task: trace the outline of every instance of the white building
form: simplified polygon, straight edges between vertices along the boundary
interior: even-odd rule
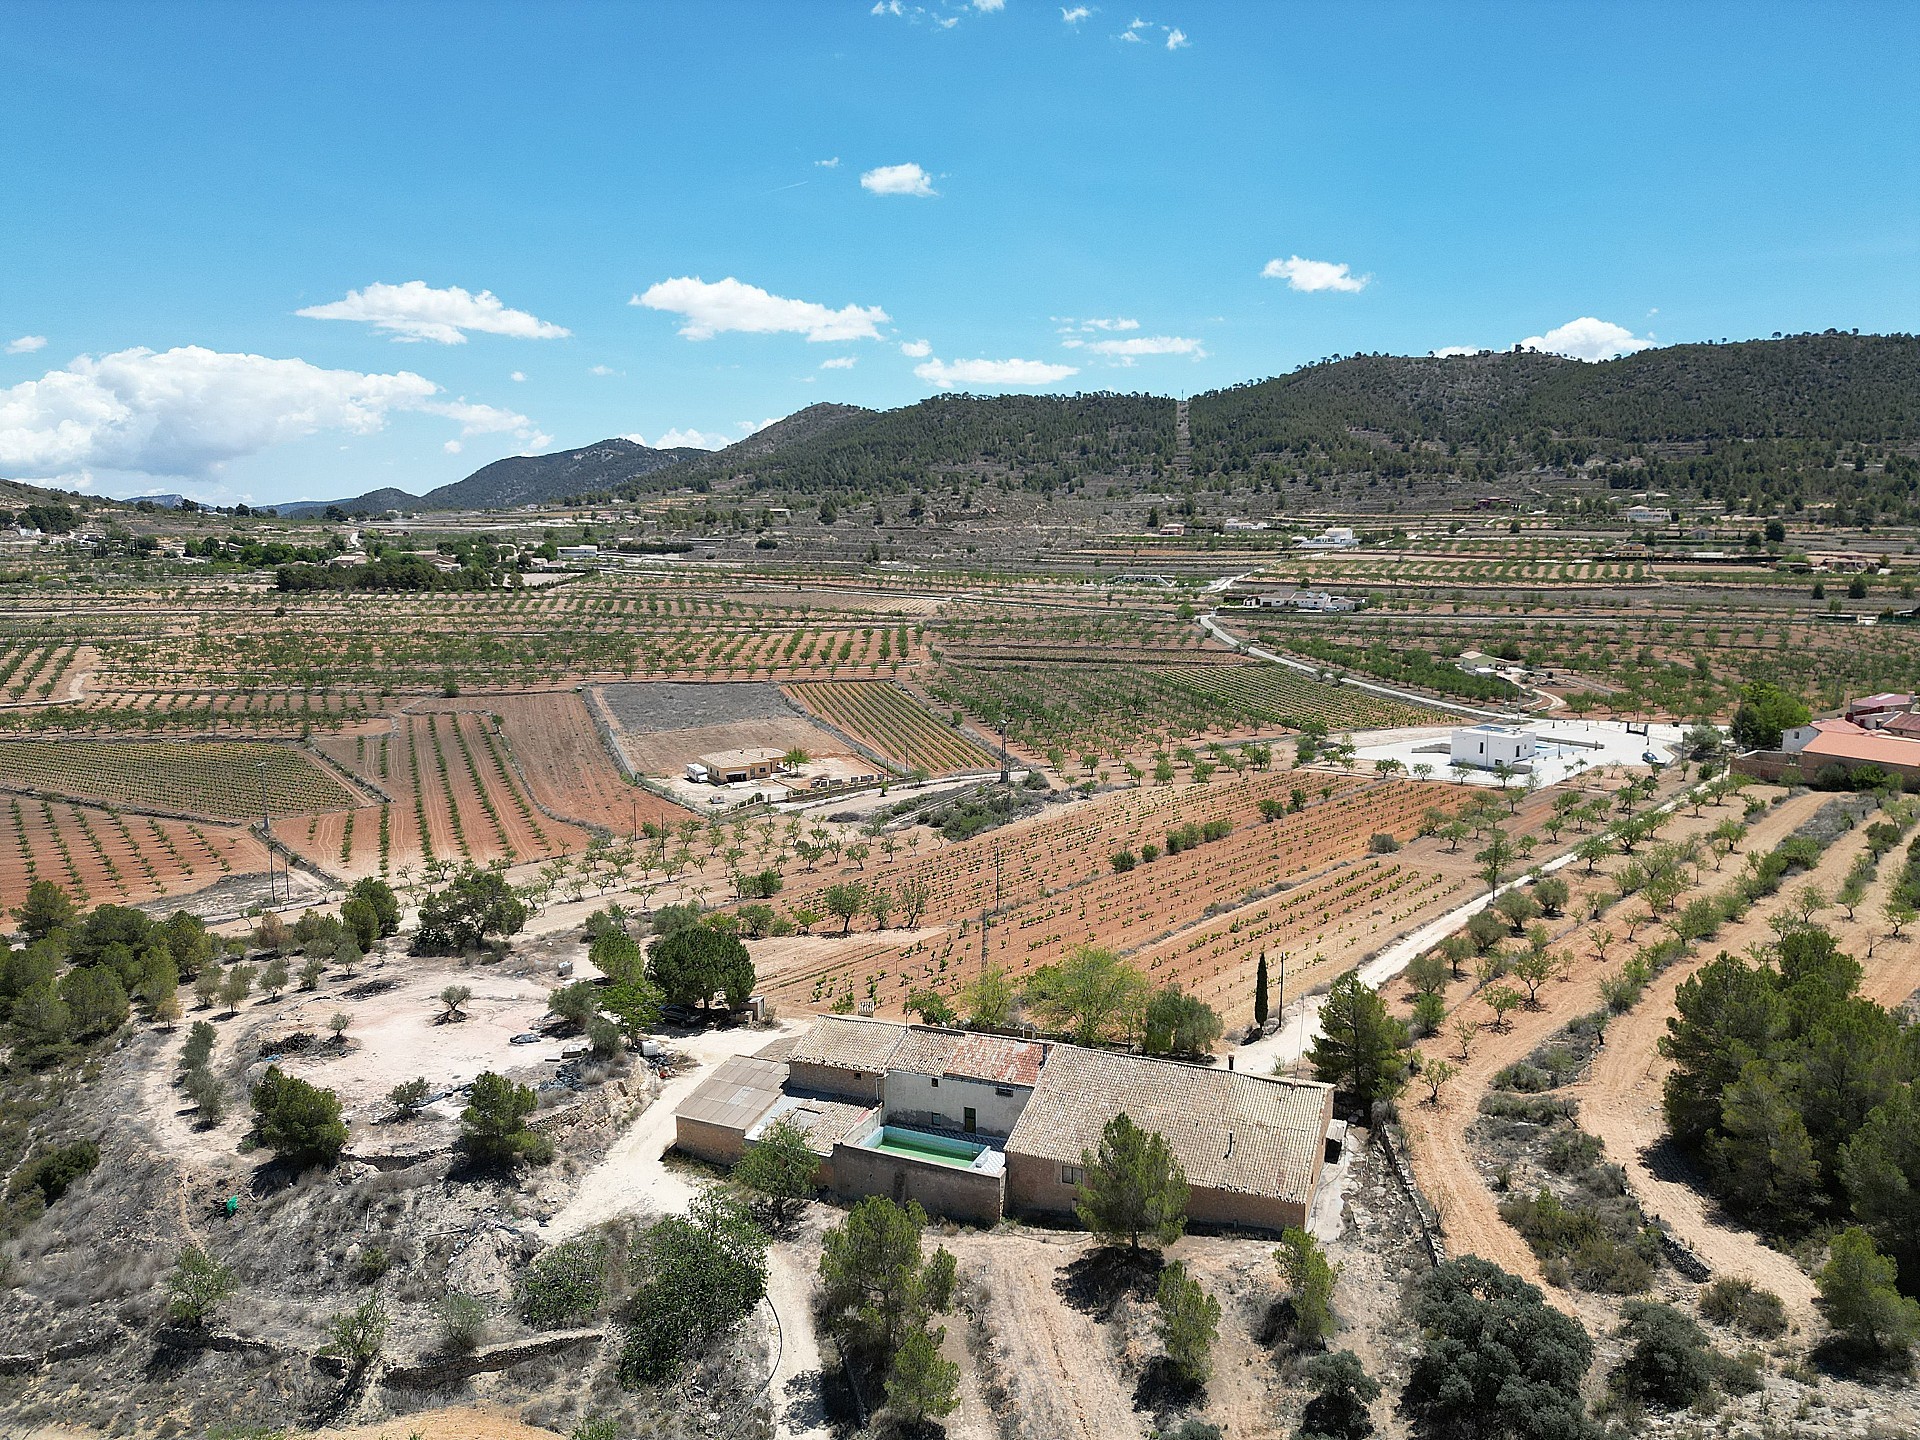
[[[1452,731],[1450,747],[1450,763],[1489,771],[1502,764],[1518,768],[1531,762],[1536,754],[1536,736],[1532,731],[1513,726],[1484,724]]]
[[[599,546],[592,544],[556,546],[557,558],[561,561],[582,561],[596,558],[599,553]]]
[[[1634,505],[1627,510],[1626,517],[1630,525],[1664,525],[1668,523],[1672,514],[1667,508],[1642,505]]]
[[[1355,532],[1349,527],[1329,527],[1317,536],[1299,538],[1294,542],[1297,548],[1331,550],[1353,548],[1359,543]]]

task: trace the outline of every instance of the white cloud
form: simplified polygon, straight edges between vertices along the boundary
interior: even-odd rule
[[[510,380],[515,383],[524,383],[526,380],[526,375],[522,372],[516,370],[510,374]]]
[[[22,477],[49,477],[93,468],[185,477],[204,477],[229,461],[329,429],[364,435],[380,430],[395,412],[432,413],[458,422],[464,435],[510,432],[533,444],[546,441],[524,415],[494,407],[443,398],[439,386],[415,373],[370,374],[322,368],[298,359],[281,359],[188,346],[161,352],[136,347],[97,358],[83,355],[64,368],[0,391],[0,472]]]
[[[1305,259],[1296,255],[1285,260],[1273,259],[1264,266],[1261,273],[1264,278],[1287,280],[1290,289],[1303,292],[1333,291],[1351,293],[1360,291],[1370,282],[1371,276],[1353,276],[1349,264]]]
[[[915,367],[914,374],[943,388],[949,388],[956,384],[996,386],[1034,386],[1050,384],[1079,373],[1076,367],[1024,359],[991,360],[979,359],[950,362],[933,359]]]
[[[680,277],[659,282],[629,300],[629,304],[682,315],[686,318],[678,333],[689,339],[704,340],[723,332],[804,334],[809,342],[833,342],[880,338],[877,326],[891,322],[882,308],[850,305],[836,311],[820,304],[780,297],[731,277],[712,284],[695,277]]]
[[[47,343],[46,337],[38,335],[23,335],[9,342],[5,348],[6,353],[15,355],[33,353],[45,347]]]
[[[1061,17],[1064,23],[1071,25],[1076,25],[1090,17],[1093,12],[1088,6],[1078,5],[1070,8],[1061,6]]]
[[[815,161],[814,165],[819,168],[824,168],[833,169],[838,167],[840,163],[840,159],[837,155],[832,157]]]
[[[1140,322],[1136,319],[1121,317],[1076,319],[1072,317],[1057,317],[1051,317],[1063,335],[1076,331],[1087,332],[1125,332],[1139,330]]]
[[[863,173],[859,179],[862,188],[879,195],[899,195],[931,199],[939,193],[932,188],[930,175],[917,163],[908,163],[878,167]]]
[[[1520,342],[1523,349],[1552,353],[1589,362],[1608,360],[1652,348],[1655,342],[1651,339],[1635,336],[1629,329],[1587,315]]]
[[[900,345],[901,353],[910,358],[923,358],[932,354],[932,348],[930,342],[924,339],[920,339],[910,342],[905,342]]]
[[[781,417],[768,417],[757,422],[751,421],[742,421],[736,422],[736,427],[743,432],[743,435],[752,435],[778,422]]]
[[[460,454],[463,448],[463,442],[457,438],[445,441],[442,447],[444,452],[448,454]]]
[[[840,356],[823,361],[818,368],[825,370],[844,370],[854,368],[857,358],[853,356]]]
[[[1430,352],[1433,358],[1449,358],[1474,355],[1483,353],[1482,347],[1457,345],[1436,348]]]
[[[1186,33],[1177,28],[1172,28],[1167,32],[1166,47],[1170,51],[1187,47],[1190,43]]]
[[[595,364],[589,368],[588,373],[596,377],[604,377],[611,376],[616,373],[612,368],[602,364]]]
[[[1064,343],[1073,348],[1084,348],[1087,352],[1117,359],[1123,364],[1130,365],[1140,356],[1181,355],[1197,359],[1204,358],[1207,354],[1201,341],[1195,338],[1170,336],[1152,336],[1090,341],[1070,340]]]
[[[571,334],[566,328],[545,322],[526,312],[505,307],[489,290],[475,295],[459,287],[433,288],[418,280],[398,285],[375,283],[328,304],[303,308],[295,313],[306,318],[363,322],[406,342],[431,341],[449,345],[464,343],[470,331],[527,339],[561,339]]]
[[[658,449],[693,448],[716,450],[732,443],[732,438],[722,433],[705,433],[692,428],[684,429],[675,428],[663,433],[652,445]]]
[[[971,0],[974,9],[983,13],[997,12],[1004,9],[1005,0]]]

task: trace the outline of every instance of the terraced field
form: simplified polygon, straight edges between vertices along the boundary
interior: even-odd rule
[[[902,689],[888,682],[846,681],[789,684],[786,689],[799,703],[871,748],[908,769],[922,769],[933,775],[993,766],[995,758],[953,727],[942,723]]]
[[[201,889],[228,875],[264,871],[266,854],[256,838],[240,827],[124,814],[105,808],[18,796],[0,796],[0,895],[20,897],[35,880],[52,880],[82,903],[138,902]]]
[[[177,742],[155,741],[0,741],[0,783],[67,795],[247,821],[265,812],[275,816],[350,808],[360,799],[308,756],[290,745],[239,741]]]
[[[1010,718],[1009,735],[1035,750],[1122,755],[1204,737],[1220,737],[1320,725],[1329,732],[1446,722],[1442,713],[1322,681],[1282,666],[1258,664],[1171,664],[1155,668],[1092,663],[1061,663],[1030,665],[971,665],[949,662],[941,679],[927,688],[936,699],[988,720],[1002,713]]]

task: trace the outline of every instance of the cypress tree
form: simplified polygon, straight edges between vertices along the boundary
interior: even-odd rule
[[[1254,1014],[1256,1025],[1264,1027],[1269,1014],[1269,978],[1266,954],[1263,950],[1259,957],[1255,981]]]

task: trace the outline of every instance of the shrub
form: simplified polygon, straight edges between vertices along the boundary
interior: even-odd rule
[[[259,1142],[296,1170],[333,1163],[344,1148],[348,1137],[337,1095],[282,1072],[278,1066],[270,1066],[252,1092],[251,1100]]]
[[[329,1343],[326,1351],[346,1357],[357,1371],[364,1369],[378,1358],[383,1349],[389,1325],[389,1315],[379,1295],[372,1295],[352,1309],[335,1315],[328,1322]]]
[[[203,1126],[210,1127],[220,1123],[226,1112],[226,1086],[204,1066],[198,1066],[188,1071],[183,1078],[183,1090],[196,1107],[196,1121]]]
[[[177,1322],[194,1327],[201,1326],[238,1286],[232,1271],[196,1246],[189,1246],[181,1255],[165,1283],[169,1294],[168,1315]]]
[[[71,1185],[89,1173],[97,1164],[100,1158],[98,1145],[91,1141],[84,1140],[43,1152],[18,1170],[8,1186],[10,1194],[19,1195],[38,1189],[44,1204],[50,1206],[62,1198]]]
[[[1774,1338],[1785,1333],[1787,1327],[1783,1302],[1778,1295],[1758,1287],[1747,1277],[1724,1276],[1714,1279],[1701,1293],[1699,1304],[1701,1314],[1710,1321],[1759,1338]]]
[[[526,1323],[537,1328],[558,1328],[593,1316],[606,1301],[607,1243],[598,1237],[582,1237],[566,1240],[537,1256],[520,1275],[517,1309]]]
[[[1615,1294],[1631,1294],[1646,1290],[1651,1283],[1653,1258],[1657,1255],[1657,1242],[1646,1232],[1624,1235],[1618,1232],[1626,1228],[1620,1216],[1610,1216],[1589,1202],[1565,1203],[1544,1187],[1533,1196],[1514,1196],[1500,1203],[1499,1214],[1517,1229],[1542,1261],[1563,1261],[1570,1277],[1583,1289]]]
[[[1390,833],[1380,832],[1371,835],[1368,845],[1369,853],[1378,855],[1395,853],[1401,848],[1398,839]]]
[[[1688,1407],[1703,1397],[1712,1383],[1712,1371],[1703,1333],[1691,1319],[1667,1304],[1629,1300],[1623,1307],[1620,1335],[1627,1352],[1610,1374],[1610,1383],[1616,1394],[1674,1409]]]
[[[451,1292],[442,1298],[439,1307],[442,1345],[447,1351],[460,1354],[470,1353],[477,1348],[485,1330],[487,1318],[485,1305],[476,1297],[459,1292]]]

